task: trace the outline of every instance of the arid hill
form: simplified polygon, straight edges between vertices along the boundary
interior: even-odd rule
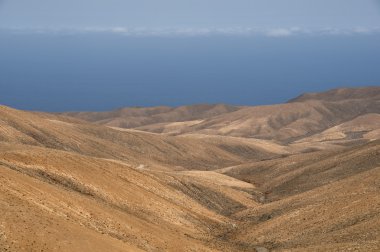
[[[380,196],[380,154],[379,141],[367,145],[332,154],[310,157],[315,163],[305,160],[298,163],[297,156],[292,161],[284,159],[283,164],[274,165],[269,171],[261,172],[256,168],[246,168],[244,171],[252,174],[257,172],[260,176],[264,175],[274,180],[272,185],[266,184],[262,185],[262,189],[266,190],[264,204],[238,212],[234,217],[240,220],[243,226],[226,235],[226,240],[248,244],[260,244],[264,247],[279,251],[287,250],[294,251],[378,251],[380,247]]]
[[[252,107],[232,107],[224,105],[202,105],[194,107],[168,108],[169,107],[123,109],[113,114],[133,126],[132,130],[100,121],[113,120],[109,113],[54,114],[22,111],[4,106],[0,106],[0,251],[211,251],[380,251],[380,128],[378,88],[372,88],[366,96],[363,89],[346,89],[327,92],[327,98],[320,98],[323,94],[303,96],[286,104]]]
[[[199,134],[229,136],[273,140],[283,143],[288,143],[317,134],[330,128],[370,113],[380,113],[380,87],[370,87],[368,88],[335,89],[324,93],[304,94],[288,103],[268,106],[244,107],[231,107],[224,105],[205,106],[201,105],[173,108],[144,108],[140,109],[128,108],[112,112],[67,113],[71,116],[97,123],[102,125],[136,129],[149,132],[162,133],[171,135],[192,134]],[[156,112],[147,118],[148,111]]]
[[[351,88],[345,88],[333,89],[326,92],[316,93],[306,93],[299,96],[289,101],[290,102],[301,102],[309,100],[335,101],[355,99],[379,99],[380,95],[380,87],[373,87]]]
[[[129,130],[116,129],[87,123],[68,117],[21,111],[2,106],[0,110],[0,125],[1,131],[0,140],[7,143],[37,146],[77,153],[83,155],[104,158],[121,160],[135,166],[141,165],[158,167],[175,167],[179,169],[214,169],[225,163],[237,164],[245,160],[258,160],[270,158],[282,154],[281,146],[267,141],[268,145],[273,146],[273,153],[270,147],[262,146],[261,141],[234,138],[230,139],[210,136],[194,137],[175,137]]]
[[[75,112],[65,113],[63,114],[104,125],[123,128],[133,128],[145,125],[160,123],[176,122],[180,122],[198,120],[216,116],[238,110],[240,108],[238,107],[221,104],[212,105],[204,104],[199,104],[199,105],[175,107],[166,107],[168,106],[146,108],[142,107],[122,108],[114,111],[104,112]]]

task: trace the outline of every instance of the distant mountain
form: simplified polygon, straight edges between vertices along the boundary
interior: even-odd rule
[[[345,88],[333,89],[326,92],[316,93],[306,93],[299,96],[295,98],[290,100],[289,102],[303,102],[309,100],[335,101],[355,99],[380,99],[380,87],[374,87],[349,88]]]
[[[125,128],[133,128],[145,125],[160,123],[177,122],[196,120],[212,117],[238,110],[239,107],[221,104],[212,105],[204,104],[197,105],[176,107],[168,107],[164,106],[160,107],[150,107],[146,108],[142,107],[122,108],[114,111],[104,112],[73,112],[63,113],[66,115],[74,117],[99,124],[110,126]]]
[[[163,107],[151,108],[126,108],[109,112],[91,112],[65,113],[67,115],[82,119],[102,125],[125,128],[132,128],[143,131],[173,135],[190,134],[218,135],[273,140],[283,143],[290,143],[322,132],[330,128],[364,115],[372,113],[380,113],[380,87],[369,87],[367,88],[349,88],[337,89],[321,93],[304,94],[285,104],[252,107],[248,106],[208,105],[185,106],[176,108]]]

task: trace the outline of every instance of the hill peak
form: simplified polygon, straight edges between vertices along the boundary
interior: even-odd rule
[[[371,98],[380,97],[380,86],[370,86],[372,87],[349,88],[339,88],[330,90],[325,92],[311,93],[305,93],[299,96],[288,101],[288,103],[293,102],[301,102],[309,100],[336,101],[350,99],[356,99]]]

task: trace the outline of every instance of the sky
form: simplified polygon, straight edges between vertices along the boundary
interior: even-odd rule
[[[203,28],[220,27],[218,28],[237,27],[281,28],[290,27],[321,28],[327,27],[342,28],[365,27],[370,28],[379,26],[380,19],[378,1],[374,0],[286,0],[202,0],[142,0],[136,1],[122,0],[2,0],[2,7],[0,19],[1,26],[10,27],[123,27],[140,27],[155,28],[172,27]]]
[[[83,110],[105,110],[126,106],[181,105],[199,103],[223,103],[250,105],[281,103],[303,92],[318,91],[345,86],[359,86],[380,85],[380,1],[372,0],[234,0],[137,0],[0,0],[0,103],[22,109],[50,111]]]

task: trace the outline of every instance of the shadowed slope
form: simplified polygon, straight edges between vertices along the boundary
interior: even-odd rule
[[[326,185],[304,193],[300,193],[291,197],[241,212],[236,217],[241,219],[244,224],[237,232],[229,234],[229,239],[234,242],[239,241],[245,244],[256,244],[278,251],[288,250],[293,251],[346,251],[350,250],[363,251],[378,251],[380,247],[380,210],[380,186],[378,182],[380,178],[380,169],[378,165],[377,167],[344,179]]]
[[[299,154],[288,157],[258,162],[231,167],[218,170],[218,172],[252,183],[262,192],[266,202],[273,201],[296,194],[310,190],[315,188],[374,168],[380,165],[380,142],[378,140],[367,144],[338,151],[325,151],[303,154]]]
[[[330,128],[320,133],[313,136],[304,138],[296,142],[335,142],[347,140],[373,140],[380,139],[380,114],[372,113],[357,117],[355,119],[351,120]]]
[[[238,178],[243,177],[257,185],[256,188],[263,193],[261,201],[265,204],[242,211],[234,216],[241,221],[241,226],[236,230],[225,234],[225,239],[249,246],[253,244],[278,251],[288,249],[292,251],[344,251],[350,249],[355,249],[359,251],[378,251],[380,247],[380,183],[380,142],[376,141],[369,144],[334,153],[323,153],[316,155],[297,156],[255,164],[248,166],[235,167],[223,170],[224,172]]]

